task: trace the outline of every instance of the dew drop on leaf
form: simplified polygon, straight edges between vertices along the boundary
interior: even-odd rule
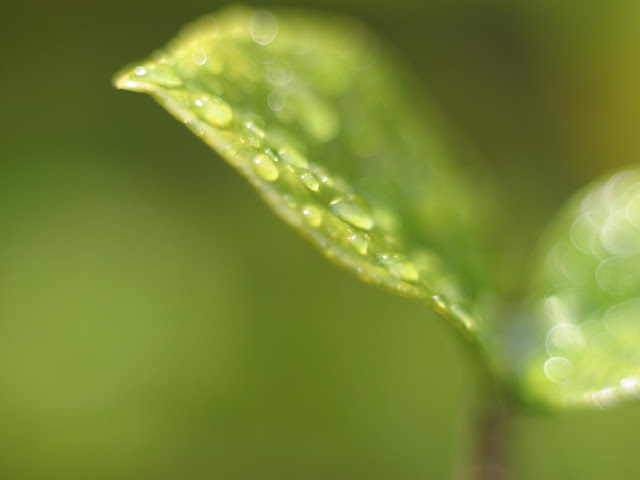
[[[307,159],[299,152],[295,149],[291,147],[283,147],[278,150],[279,155],[285,163],[302,169],[306,169],[309,167],[309,163]]]
[[[196,21],[163,49],[163,55],[135,64],[146,70],[138,76],[131,65],[114,79],[118,87],[149,93],[249,181],[279,216],[298,230],[333,261],[357,273],[360,278],[434,307],[455,325],[467,330],[480,324],[480,318],[452,314],[453,301],[470,306],[480,292],[467,273],[479,278],[484,274],[480,255],[463,258],[456,253],[472,243],[486,246],[485,220],[491,217],[489,204],[475,200],[475,186],[455,165],[455,153],[439,126],[432,122],[409,91],[400,68],[363,26],[328,15],[234,7]],[[421,245],[432,249],[436,267],[423,270],[414,249]],[[443,277],[469,288],[459,295],[450,294]],[[448,300],[440,304],[431,298],[441,294]]]
[[[391,275],[399,279],[411,282],[415,282],[419,279],[419,275],[414,265],[410,261],[409,259],[402,255],[391,253],[385,253],[377,255],[377,262],[386,267],[386,268]]]
[[[322,223],[324,214],[320,208],[316,206],[312,205],[306,205],[302,210],[303,218],[306,224],[314,228],[319,227]]]
[[[474,330],[474,323],[473,318],[469,314],[462,306],[458,305],[451,305],[451,311],[462,323],[464,325],[470,330]]]
[[[209,124],[214,127],[223,129],[229,127],[233,119],[233,113],[230,106],[223,100],[217,97],[205,95],[200,95],[194,101],[194,110],[197,116]]]
[[[259,126],[254,122],[247,122],[246,121],[245,126],[249,131],[250,133],[254,135],[258,138],[260,139],[264,139],[266,135],[265,131]]]
[[[440,311],[445,311],[447,310],[447,306],[445,302],[440,295],[433,295],[432,298],[433,303],[436,308]]]
[[[254,170],[258,176],[264,180],[271,182],[277,180],[279,177],[279,172],[278,168],[273,160],[266,154],[258,154],[253,160],[252,165]]]
[[[374,224],[373,218],[368,208],[364,202],[358,198],[352,195],[340,197],[330,202],[331,211],[336,215],[347,222],[356,227],[365,230],[369,230],[373,228]]]
[[[319,190],[320,184],[319,180],[316,178],[314,174],[310,173],[305,173],[300,176],[300,178],[301,182],[309,189],[316,192]]]
[[[355,250],[362,255],[366,255],[368,251],[369,247],[368,239],[366,235],[361,235],[357,233],[350,232],[350,234],[347,238]]]
[[[196,65],[201,66],[205,65],[207,62],[207,55],[205,51],[201,49],[195,49],[192,54],[191,56],[192,60]]]

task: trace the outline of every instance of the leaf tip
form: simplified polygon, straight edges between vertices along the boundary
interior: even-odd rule
[[[126,90],[138,92],[149,92],[154,89],[153,79],[151,78],[155,72],[151,73],[155,65],[136,64],[136,66],[127,66],[116,73],[112,79],[113,86],[119,90]]]
[[[130,68],[126,68],[119,71],[112,77],[112,84],[116,89],[121,90],[134,90],[137,86],[137,82],[131,78],[133,72]]]

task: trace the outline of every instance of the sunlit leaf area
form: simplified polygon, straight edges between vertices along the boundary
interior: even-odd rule
[[[576,6],[566,2],[436,1],[387,4],[353,1],[232,7],[189,0],[177,5],[73,2],[9,7],[1,92],[4,115],[0,189],[0,479],[476,478],[473,449],[476,412],[493,400],[493,387],[504,388],[519,408],[509,432],[510,468],[516,478],[634,478],[633,446],[640,413],[639,327],[640,183],[637,154],[640,6],[624,1]]]
[[[413,108],[417,96],[405,93],[407,86],[398,67],[387,60],[377,40],[362,25],[339,16],[284,11],[273,14],[265,10],[234,7],[203,18],[192,25],[166,49],[156,51],[153,58],[125,69],[113,79],[116,87],[150,93],[250,181],[279,215],[317,245],[329,258],[350,269],[366,281],[384,286],[402,295],[422,301],[442,313],[470,337],[491,333],[480,316],[467,311],[491,285],[493,276],[485,252],[492,251],[487,238],[493,224],[485,201],[474,183],[457,170],[443,139],[444,133]]]

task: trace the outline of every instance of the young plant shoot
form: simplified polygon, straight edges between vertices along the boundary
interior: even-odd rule
[[[501,275],[500,236],[497,229],[501,214],[484,170],[468,162],[461,148],[382,44],[358,22],[329,14],[231,8],[196,21],[163,49],[117,74],[116,87],[149,94],[246,178],[277,215],[303,235],[327,257],[364,280],[425,304],[452,324],[486,363],[492,383],[521,406],[553,409],[575,407],[610,407],[624,400],[640,397],[640,366],[637,347],[640,340],[640,171],[623,171],[599,181],[576,195],[556,218],[542,241],[533,277],[517,308],[507,304]]]

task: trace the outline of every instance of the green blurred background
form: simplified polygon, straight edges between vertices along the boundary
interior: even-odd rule
[[[422,307],[366,285],[332,265],[271,214],[245,182],[149,98],[113,90],[109,79],[117,69],[162,45],[186,22],[225,4],[200,1],[68,1],[4,4],[1,59],[0,182],[0,479],[436,479],[463,478],[470,453],[472,415],[479,402],[476,366],[444,322]],[[577,187],[605,171],[637,161],[640,102],[640,4],[636,0],[600,2],[475,0],[370,2],[363,0],[289,1],[291,5],[342,11],[365,20],[410,64],[427,93],[489,163],[512,206],[514,239],[531,249],[544,222]],[[640,424],[640,405],[629,405],[612,411],[517,418],[510,444],[517,479],[638,478],[637,441]],[[527,257],[512,260],[526,265]]]

